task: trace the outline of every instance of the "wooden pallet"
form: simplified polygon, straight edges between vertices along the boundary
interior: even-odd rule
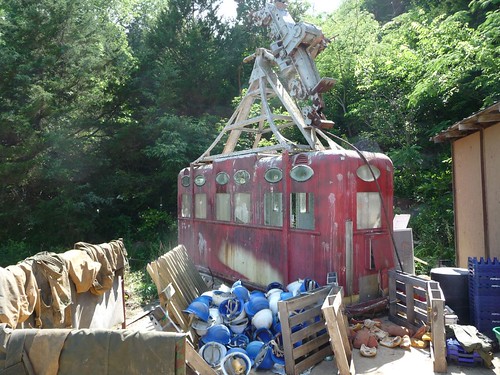
[[[342,287],[334,287],[330,293],[326,298],[322,306],[322,311],[325,318],[330,339],[330,344],[334,353],[337,366],[340,375],[351,375],[355,374],[354,363],[352,359],[352,348],[348,338],[348,324],[346,316],[343,313],[344,306],[342,301],[344,296]]]
[[[445,300],[441,289],[439,283],[435,281],[425,280],[406,273],[394,270],[389,270],[389,294],[390,300],[389,315],[389,319],[397,324],[416,330],[424,324],[431,326],[432,335],[431,348],[431,354],[434,366],[434,371],[440,373],[447,372],[444,312]]]
[[[330,339],[328,332],[325,328],[325,320],[322,314],[322,305],[331,290],[331,286],[326,286],[318,289],[306,295],[301,295],[285,301],[278,301],[278,309],[281,325],[283,344],[285,359],[285,370],[287,375],[294,375],[299,374],[318,363],[324,360],[325,357],[332,355],[332,350],[329,343]]]
[[[429,284],[434,289],[439,286],[438,282],[425,280],[403,272],[394,270],[389,270],[389,319],[396,324],[402,325],[415,330],[419,328],[423,323],[428,324],[430,323],[428,314],[429,302],[427,293]]]
[[[157,288],[161,305],[168,313],[169,317],[180,326],[183,331],[190,332],[190,323],[188,314],[182,312],[188,307],[192,300],[207,291],[207,286],[200,274],[189,257],[185,248],[182,244],[166,253],[147,265],[147,270]]]
[[[211,375],[216,373],[203,359],[194,348],[197,336],[193,332],[189,315],[183,312],[192,300],[207,291],[207,285],[189,257],[184,246],[179,245],[147,265],[147,270],[157,288],[161,304],[151,313],[157,323],[156,327],[161,330],[183,332],[188,333],[186,347],[187,374]]]

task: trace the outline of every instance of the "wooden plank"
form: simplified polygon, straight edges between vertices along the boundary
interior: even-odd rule
[[[189,282],[184,275],[179,273],[177,265],[173,263],[171,258],[161,257],[158,261],[160,273],[164,273],[166,278],[168,278],[174,287],[179,298],[181,306],[179,306],[182,310],[186,308],[193,299],[194,297],[188,292],[189,288]]]
[[[434,371],[440,373],[447,373],[446,350],[446,340],[444,316],[444,311],[445,301],[444,296],[440,287],[435,285],[430,285],[428,291],[431,308],[431,319],[432,341],[432,350],[434,357]]]
[[[427,314],[417,310],[414,310],[413,313],[415,317],[416,318],[412,320],[408,319],[408,307],[399,303],[397,304],[396,305],[396,312],[400,314],[405,315],[408,322],[413,325],[418,322],[421,321],[427,322],[428,316],[427,318]]]
[[[296,332],[292,333],[291,338],[292,342],[294,343],[310,338],[323,329],[325,329],[325,322],[322,318],[321,320],[313,324],[301,329]]]
[[[161,303],[176,322],[184,331],[192,333],[189,326],[188,315],[183,312],[192,300],[208,289],[201,276],[190,259],[184,246],[180,245],[148,264],[147,270],[158,289]],[[170,299],[162,292],[169,284],[176,292],[171,294]]]
[[[352,358],[352,351],[351,344],[349,338],[349,325],[347,317],[343,313],[344,308],[343,303],[343,289],[341,288],[335,296],[332,304],[333,308],[334,314],[338,323],[338,328],[341,335],[342,340],[347,357],[350,362]]]
[[[290,324],[292,327],[319,316],[321,318],[322,318],[321,311],[321,305],[318,305],[314,307],[304,311],[304,312],[293,314],[289,319]]]
[[[332,350],[328,342],[328,334],[320,332],[325,330],[325,322],[321,312],[320,306],[324,301],[332,287],[327,286],[318,289],[307,294],[298,296],[286,301],[278,301],[278,310],[282,331],[283,346],[285,358],[285,368],[286,374],[291,375],[299,374],[314,365],[320,362],[328,355],[332,355]],[[300,323],[308,323],[306,326],[293,333],[291,327],[295,327]],[[294,349],[294,344],[301,341],[301,345]]]
[[[287,375],[294,374],[293,346],[293,344],[290,339],[291,335],[291,327],[288,320],[289,316],[289,313],[287,308],[286,301],[278,301],[278,313],[280,318],[282,334],[284,355],[285,357],[285,370]]]
[[[395,280],[398,281],[402,282],[404,284],[410,281],[413,285],[423,289],[426,290],[428,281],[421,278],[392,269],[388,271],[389,275],[393,275]]]
[[[294,358],[299,358],[320,347],[327,343],[329,343],[330,338],[328,334],[327,335],[326,333],[313,339],[293,349],[293,354]]]
[[[211,368],[208,364],[195,350],[190,342],[187,342],[186,347],[186,364],[193,370],[195,374],[205,375],[215,375],[217,374],[214,369]]]
[[[310,355],[306,358],[294,366],[294,374],[300,374],[302,373],[311,367],[324,360],[324,358],[332,354],[332,350],[330,346],[326,346],[319,351],[315,353]]]
[[[396,275],[394,271],[390,269],[388,273],[389,277],[389,316],[396,316],[397,291],[396,284],[396,278],[395,280]]]
[[[163,259],[159,257],[158,264],[158,273],[163,280],[167,283],[171,283],[176,291],[173,297],[169,302],[167,306],[170,313],[173,313],[176,318],[177,322],[183,330],[188,330],[187,321],[187,315],[181,311],[187,307],[187,302],[184,296],[183,296],[181,287],[179,285],[179,281],[176,277],[172,277],[170,272],[168,263]]]
[[[414,287],[412,284],[408,283],[405,285],[406,297],[406,312],[407,318],[410,322],[414,322],[416,317],[414,307]]]
[[[162,259],[169,270],[172,278],[177,282],[179,290],[181,294],[185,301],[184,309],[190,304],[192,300],[198,296],[194,287],[194,285],[190,280],[188,275],[185,270],[184,266],[177,261],[174,256],[168,257],[164,256]]]
[[[255,96],[247,94],[242,100],[238,108],[239,110],[235,121],[240,122],[248,117],[252,106],[255,100]],[[241,134],[241,130],[232,130],[230,132],[223,150],[222,154],[227,154],[233,152],[237,144],[239,138]],[[249,92],[259,89],[259,79],[255,79],[250,85],[248,89]],[[224,131],[220,133],[225,133]]]
[[[152,262],[147,265],[147,270],[153,280],[154,281],[158,291],[162,291],[171,283],[167,280],[166,280],[164,274],[160,275],[158,270],[158,266],[156,262]],[[161,306],[166,309],[176,322],[180,324],[184,321],[184,317],[182,313],[172,305],[163,293],[159,292],[159,297]]]
[[[347,333],[347,323],[342,313],[342,297],[343,288],[333,295],[329,295],[326,299],[322,307],[322,310],[327,323],[327,328],[331,339],[330,344],[335,356],[336,362],[340,375],[351,375],[352,351]]]
[[[428,287],[435,284],[436,282],[421,279],[412,275],[402,272],[394,270],[389,270],[389,294],[390,298],[389,315],[389,319],[395,323],[406,326],[409,328],[418,329],[421,322],[430,323],[428,315],[428,311],[430,304],[428,293]]]
[[[196,268],[195,264],[189,257],[186,248],[182,245],[180,245],[179,256],[186,266],[192,280],[196,287],[199,294],[200,295],[208,290],[207,285],[203,278]]]

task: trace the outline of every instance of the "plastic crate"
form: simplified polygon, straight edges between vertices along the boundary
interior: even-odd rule
[[[450,339],[452,338],[446,340],[447,352],[447,360],[461,366],[469,366],[474,367],[483,365],[483,360],[477,352],[467,353],[456,339]]]
[[[500,320],[500,261],[496,258],[480,258],[480,259],[469,257],[468,260],[469,282],[469,306],[471,321],[481,332],[493,337],[491,329],[499,324],[496,323]]]
[[[495,339],[495,335],[493,331],[494,328],[499,326],[500,324],[500,320],[480,319],[476,321],[475,320],[474,325],[478,330],[479,331],[493,340]]]
[[[494,333],[496,337],[498,342],[500,343],[500,327],[494,327],[492,330]]]

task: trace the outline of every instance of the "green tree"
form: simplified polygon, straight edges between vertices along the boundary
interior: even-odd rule
[[[0,215],[1,234],[16,240],[30,239],[43,246],[73,242],[75,238],[94,230],[92,223],[95,208],[84,196],[92,193],[89,183],[95,178],[94,171],[105,161],[99,151],[100,142],[124,122],[128,121],[124,104],[117,100],[116,92],[126,82],[135,63],[128,49],[125,30],[117,21],[122,13],[121,3],[100,0],[86,1],[40,1],[34,2],[2,0],[0,4],[1,18],[0,68],[3,73],[0,79],[0,178],[4,181],[0,193],[0,203],[4,209]]]
[[[152,109],[151,113],[142,115],[154,117],[162,113],[192,116],[197,116],[207,113],[227,114],[227,105],[232,97],[238,94],[238,67],[241,63],[243,47],[239,44],[241,35],[231,32],[230,27],[220,19],[218,12],[220,0],[171,0],[167,6],[161,10],[154,24],[144,38],[144,44],[138,47],[135,52],[140,61],[140,67],[136,79],[136,99],[146,112]]]
[[[357,73],[363,66],[365,62],[363,58],[376,44],[379,27],[372,15],[361,9],[359,1],[347,1],[342,4],[332,17],[317,20],[324,34],[332,40],[329,46],[318,56],[316,63],[322,76],[331,77],[337,80],[331,92],[325,94],[325,114],[337,123],[337,129],[352,138],[362,130],[356,122],[350,119],[350,108],[359,98],[358,90],[359,83]]]

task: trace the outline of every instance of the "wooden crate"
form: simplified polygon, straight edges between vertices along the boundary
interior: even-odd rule
[[[401,325],[414,329],[418,329],[423,323],[430,324],[428,313],[429,306],[428,293],[428,288],[430,285],[433,290],[439,287],[439,283],[422,279],[417,277],[403,272],[397,271],[393,269],[389,271],[389,319],[395,323]]]
[[[438,282],[422,279],[406,273],[390,269],[389,274],[389,319],[397,324],[416,330],[424,324],[430,325],[432,333],[431,352],[434,365],[434,371],[439,373],[447,371],[446,357],[446,350],[444,312],[445,300],[441,289]]]
[[[352,348],[348,336],[348,322],[346,317],[343,313],[344,308],[342,300],[344,296],[342,287],[334,287],[323,303],[322,307],[322,311],[325,318],[330,338],[330,342],[335,358],[338,370],[340,375],[350,375],[355,374],[354,363],[352,359]]]
[[[329,343],[330,337],[325,326],[325,320],[322,314],[322,306],[331,289],[331,285],[316,289],[305,296],[304,294],[285,301],[278,301],[278,309],[281,325],[283,344],[285,359],[285,370],[287,375],[294,375],[299,374],[318,363],[324,360],[324,358],[332,354],[332,350]]]

